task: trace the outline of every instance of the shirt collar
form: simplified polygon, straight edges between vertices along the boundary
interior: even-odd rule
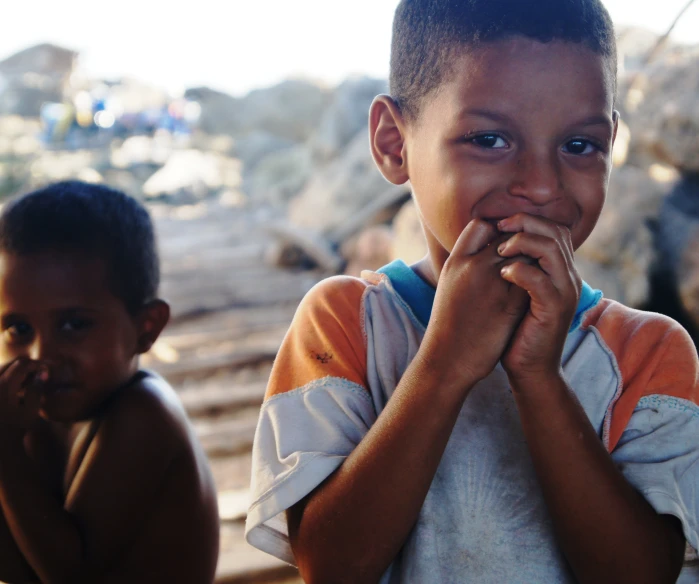
[[[424,280],[402,260],[396,260],[380,269],[378,273],[386,275],[390,280],[395,290],[408,305],[420,322],[426,327],[430,318],[436,290]],[[570,333],[580,327],[583,315],[588,310],[598,304],[603,295],[601,291],[591,288],[587,283],[583,282],[579,303],[570,329]]]

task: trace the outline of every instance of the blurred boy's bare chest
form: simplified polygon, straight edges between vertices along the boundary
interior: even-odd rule
[[[75,424],[68,428],[58,425],[47,423],[32,433],[27,442],[27,453],[36,464],[43,479],[49,486],[53,492],[63,500],[86,458],[95,439],[100,425],[100,419],[96,419]]]

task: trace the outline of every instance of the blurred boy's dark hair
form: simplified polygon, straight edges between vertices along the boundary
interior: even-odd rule
[[[135,199],[117,190],[105,186],[74,181],[56,183],[13,200],[4,207],[0,216],[0,252],[22,255],[54,251],[61,252],[79,252],[103,259],[106,265],[110,289],[123,302],[130,313],[134,314],[148,302],[156,297],[160,278],[159,261],[152,222],[147,210]]]

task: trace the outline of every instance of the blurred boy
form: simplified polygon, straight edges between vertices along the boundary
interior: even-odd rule
[[[0,505],[4,519],[0,528],[0,579],[10,582],[121,583],[178,582],[196,584],[213,582],[218,552],[218,519],[216,493],[206,459],[174,391],[157,375],[139,370],[139,355],[149,350],[169,320],[169,306],[157,297],[159,266],[152,224],[146,210],[135,200],[109,188],[67,181],[27,195],[5,206],[0,217],[0,321],[2,326],[0,384]]]
[[[256,435],[248,541],[298,566],[307,582],[514,583],[673,583],[681,571],[686,541],[698,547],[699,421],[696,351],[684,329],[668,318],[631,309],[607,299],[580,280],[573,254],[594,228],[605,199],[618,116],[615,110],[616,52],[612,22],[599,0],[402,0],[395,17],[391,66],[391,96],[378,96],[370,112],[371,151],[380,170],[394,184],[410,182],[430,254],[411,268],[399,261],[361,279],[333,278],[318,285],[302,303],[275,364]]]

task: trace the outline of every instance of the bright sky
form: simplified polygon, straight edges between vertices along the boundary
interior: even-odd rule
[[[178,91],[188,86],[207,85],[237,94],[269,85],[291,76],[311,77],[334,84],[354,73],[363,73],[379,77],[387,77],[392,15],[398,0],[199,0],[187,2],[168,0],[23,0],[5,8],[0,46],[0,59],[26,47],[42,42],[51,42],[80,51],[82,66],[95,76],[112,77],[127,74]],[[663,33],[688,0],[603,0],[617,25],[635,24]],[[690,9],[677,27],[674,38],[680,42],[699,43],[699,5],[698,1]]]

